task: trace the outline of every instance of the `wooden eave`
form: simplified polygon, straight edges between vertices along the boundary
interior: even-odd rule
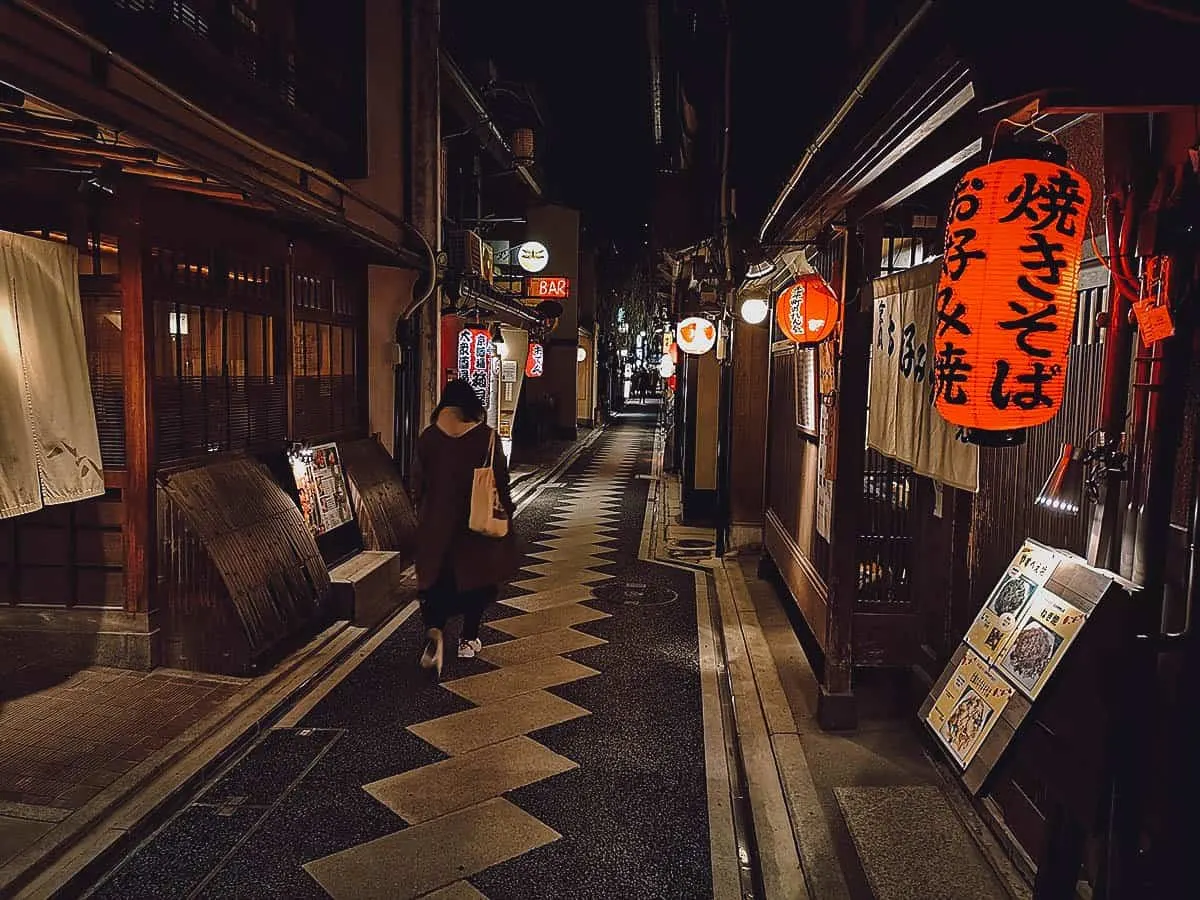
[[[143,176],[229,202],[255,203],[345,237],[363,248],[374,262],[421,270],[429,268],[424,256],[410,248],[411,230],[402,220],[330,175],[267,147],[217,121],[87,35],[48,14],[22,4],[0,3],[0,80],[36,100],[35,106],[70,120],[92,123],[104,134],[121,136],[111,154],[131,146],[158,154],[152,170]],[[97,160],[102,149],[82,138],[66,148],[31,147],[36,151],[52,150],[65,159]]]

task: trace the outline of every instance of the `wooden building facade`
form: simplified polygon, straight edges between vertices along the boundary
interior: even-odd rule
[[[858,85],[859,98],[834,121],[818,154],[805,160],[763,229],[763,247],[806,244],[808,260],[845,302],[833,383],[821,386],[820,351],[783,341],[769,321],[771,340],[750,342],[768,373],[763,536],[766,568],[775,570],[820,649],[819,719],[828,728],[855,727],[854,679],[864,668],[885,667],[909,673],[914,693],[925,696],[1023,540],[1029,538],[1088,557],[1136,581],[1153,610],[1158,680],[1141,670],[1146,700],[1158,718],[1136,737],[1132,779],[1146,791],[1148,814],[1133,826],[1147,854],[1127,873],[1104,854],[1130,853],[1131,841],[1104,830],[1130,825],[1088,821],[1084,876],[1094,885],[1156,881],[1162,896],[1175,896],[1154,865],[1184,867],[1187,856],[1175,831],[1190,814],[1180,811],[1197,788],[1181,749],[1194,746],[1194,699],[1196,654],[1179,638],[1195,595],[1188,573],[1196,538],[1194,332],[1186,325],[1172,350],[1135,341],[1129,372],[1112,374],[1129,307],[1114,299],[1109,260],[1171,255],[1189,272],[1177,290],[1194,304],[1196,246],[1166,236],[1155,212],[1193,190],[1197,172],[1188,157],[1192,97],[1169,80],[1159,61],[1185,46],[1187,29],[1131,3],[1104,20],[1106,31],[1139,36],[1143,48],[1158,47],[1147,70],[1118,84],[1098,66],[1082,66],[1070,85],[1040,86],[1035,69],[1017,71],[1002,47],[1021,45],[1015,8],[998,36],[1013,44],[982,47],[955,4],[914,4],[904,36],[883,54],[875,82]],[[942,486],[866,446],[874,280],[941,255],[946,210],[958,177],[984,162],[997,133],[1058,142],[1094,190],[1062,409],[1050,423],[1031,430],[1021,447],[980,448],[978,494]],[[1092,504],[1072,518],[1035,506],[1035,498],[1066,442],[1082,447],[1101,429],[1114,430],[1106,390],[1128,396],[1129,415],[1114,429],[1128,448],[1131,475],[1119,499],[1123,553],[1108,559],[1096,548],[1101,514]],[[1031,873],[1060,835],[1062,790],[1045,761],[1018,750],[999,765],[977,800],[1016,860]],[[1146,229],[1116,242],[1105,230],[1122,218]],[[735,470],[752,470],[759,458],[752,446],[740,460],[735,437]],[[791,280],[786,274],[770,285],[772,301]],[[829,408],[830,435],[820,434],[821,406]],[[1095,747],[1093,764],[1108,758],[1109,748]],[[827,527],[819,521],[826,501],[833,506]],[[1160,406],[1164,391],[1182,408]],[[1190,371],[1172,353],[1192,359]]]
[[[403,193],[387,194],[373,176],[365,128],[372,115],[359,51],[369,21],[400,36],[399,3],[350,3],[334,17],[307,3],[112,3],[11,3],[0,9],[0,228],[77,247],[88,362],[107,490],[104,497],[0,522],[0,632],[15,640],[31,640],[65,660],[141,668],[162,664],[221,671],[250,672],[328,616],[330,552],[318,548],[296,505],[284,453],[294,444],[359,441],[378,429],[368,416],[371,379],[367,323],[375,305],[394,308],[401,299],[370,294],[368,271],[386,266],[414,277],[425,265],[403,216]]]

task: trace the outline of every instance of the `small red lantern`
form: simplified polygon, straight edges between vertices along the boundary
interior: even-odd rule
[[[669,346],[668,352],[671,360],[673,363],[678,364],[679,360],[678,358],[679,350],[678,344],[672,341]]]
[[[955,188],[947,221],[942,269],[935,302],[936,318],[933,352],[936,407],[946,421],[967,428],[967,438],[975,443],[994,446],[1021,443],[1024,429],[1050,421],[1061,408],[1077,298],[1077,279],[1091,196],[1090,186],[1067,162],[1064,150],[1050,147],[1057,160],[1006,158],[966,172]],[[1039,143],[1035,154],[1045,156],[1048,147]]]
[[[525,372],[526,376],[532,378],[541,377],[544,373],[544,346],[539,342],[530,342],[528,350]]]
[[[831,336],[836,328],[840,317],[841,306],[835,293],[819,274],[811,273],[801,276],[779,296],[776,307],[776,319],[781,332],[789,339],[800,344],[817,344]]]

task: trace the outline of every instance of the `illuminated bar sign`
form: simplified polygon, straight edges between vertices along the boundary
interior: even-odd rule
[[[570,279],[566,277],[526,277],[524,296],[539,300],[550,299],[564,300],[569,297],[570,289]]]

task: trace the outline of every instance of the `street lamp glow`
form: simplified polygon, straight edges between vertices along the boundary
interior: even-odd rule
[[[577,362],[582,363],[587,359],[587,350],[582,346],[577,347]]]
[[[760,297],[750,297],[745,299],[741,307],[741,316],[748,324],[755,325],[761,324],[767,317],[769,313],[769,306],[766,300]]]

